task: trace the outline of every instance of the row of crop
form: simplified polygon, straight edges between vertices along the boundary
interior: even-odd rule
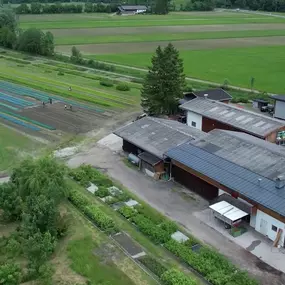
[[[122,213],[133,212],[129,215],[133,217],[133,221],[142,233],[150,237],[156,244],[158,241],[163,242],[170,239],[171,232],[175,231],[176,227],[174,223],[166,221],[159,226],[141,214],[140,215],[138,210],[135,210],[131,207],[126,206],[120,209],[125,209],[125,211],[119,211]],[[175,269],[169,269],[162,265],[161,262],[149,255],[144,255],[137,260],[146,268],[159,278],[162,284],[167,285],[195,285],[197,284],[195,280],[181,272]],[[102,211],[97,207],[93,205],[89,199],[78,191],[72,191],[69,196],[69,200],[93,222],[94,224],[107,233],[113,233],[118,232],[113,220],[107,215],[102,215]],[[110,197],[110,191],[106,188],[112,184],[112,182],[109,178],[90,166],[86,165],[82,165],[82,166],[69,172],[70,177],[71,177],[80,184],[86,187],[91,182],[96,183],[96,186],[100,189],[95,192],[96,197]],[[128,193],[120,192],[112,197],[122,201],[129,200],[130,197]],[[167,238],[164,240],[160,240],[162,235]],[[143,211],[141,206],[136,208]],[[90,178],[90,182],[85,182]]]
[[[144,234],[157,244],[163,244],[165,248],[180,259],[198,272],[214,285],[254,285],[258,284],[256,280],[251,279],[245,271],[241,271],[232,264],[223,256],[207,246],[200,246],[199,250],[194,250],[193,245],[202,244],[192,236],[188,236],[189,239],[186,242],[180,243],[172,239],[171,236],[178,228],[176,224],[170,221],[165,217],[161,215],[151,208],[138,205],[133,207],[123,206],[118,211],[121,215],[131,222]],[[112,182],[109,178],[95,169],[89,166],[83,166],[76,170],[74,176],[78,182],[83,181],[92,181],[96,184],[98,181],[101,187],[105,185],[104,180],[105,178],[107,181],[107,187],[111,186]],[[109,195],[108,188],[100,193],[101,198]]]
[[[72,204],[78,208],[81,211],[100,229],[105,232],[109,234],[112,234],[118,232],[118,230],[112,218],[105,214],[100,208],[93,205],[92,204],[89,200],[89,199],[84,196],[79,192],[75,190],[72,190],[69,194],[68,198]]]
[[[93,97],[87,96],[73,92],[63,92],[58,90],[49,85],[49,87],[45,87],[41,84],[33,84],[33,83],[29,81],[29,82],[24,78],[19,77],[19,76],[15,77],[15,76],[12,77],[5,73],[0,73],[0,78],[16,83],[20,84],[40,90],[57,94],[63,97],[74,99],[77,99],[86,102],[91,103],[105,107],[111,107],[111,105],[105,101],[99,100],[98,99]]]
[[[204,276],[209,281],[213,284],[218,285],[226,285],[230,284],[235,285],[254,285],[258,284],[256,280],[251,279],[246,272],[238,269],[233,265],[225,258],[221,255],[215,251],[207,247],[202,247],[196,252],[194,251],[184,243],[179,243],[174,240],[170,240],[163,246],[175,255]]]

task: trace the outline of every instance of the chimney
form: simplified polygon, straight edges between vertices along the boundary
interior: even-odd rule
[[[285,179],[284,175],[281,175],[277,176],[277,177],[275,181],[275,186],[277,189],[281,189],[284,188],[285,184]]]
[[[208,98],[208,94],[204,94],[204,98],[207,99]]]

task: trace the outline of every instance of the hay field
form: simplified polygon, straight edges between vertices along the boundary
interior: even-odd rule
[[[282,82],[282,63],[284,67],[284,57],[282,51],[285,41],[285,18],[279,18],[268,15],[260,15],[237,12],[216,11],[218,12],[177,12],[164,16],[144,15],[126,16],[113,16],[105,14],[53,15],[43,15],[39,16],[27,15],[20,17],[20,25],[24,28],[36,26],[43,29],[49,30],[55,35],[56,50],[61,53],[69,54],[72,46],[77,46],[86,56],[99,60],[140,67],[145,67],[149,64],[151,56],[158,45],[165,45],[171,41],[180,51],[185,63],[185,72],[187,76],[221,83],[227,78],[232,85],[249,87],[251,77],[255,77],[255,88],[261,91],[274,92],[284,92],[285,87]]]

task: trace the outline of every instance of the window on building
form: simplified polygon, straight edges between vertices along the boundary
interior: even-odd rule
[[[273,225],[272,226],[272,231],[278,232],[277,231],[277,227]]]
[[[191,124],[192,127],[196,127],[196,122],[192,121]]]

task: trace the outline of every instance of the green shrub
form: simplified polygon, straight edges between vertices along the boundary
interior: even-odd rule
[[[193,89],[192,85],[186,85],[184,89],[183,87],[183,92],[192,92],[193,90]]]
[[[69,194],[68,198],[72,203],[73,204],[81,210],[83,210],[84,207],[88,205],[90,205],[90,203],[89,199],[79,192],[75,190],[71,190]]]
[[[111,180],[105,175],[100,172],[94,168],[92,166],[83,164],[79,167],[71,171],[70,171],[69,175],[76,181],[78,182],[85,187],[89,185],[89,181],[97,185],[98,186],[111,187],[113,184]]]
[[[100,83],[100,85],[107,87],[112,87],[114,84],[109,80],[101,80]]]
[[[252,279],[244,272],[238,269],[227,260],[226,258],[215,251],[207,247],[200,248],[198,252],[195,252],[189,247],[184,244],[181,244],[174,240],[171,240],[164,244],[167,249],[196,270],[201,274],[209,281],[214,285],[226,285],[230,284],[241,285],[258,285],[257,281]]]
[[[188,236],[189,239],[183,243],[187,246],[190,247],[191,247],[195,245],[200,244],[200,242],[192,236]]]
[[[63,76],[64,74],[64,72],[63,71],[60,71],[57,73],[59,76]]]
[[[83,210],[85,215],[97,226],[102,230],[110,234],[118,232],[118,230],[115,226],[113,219],[108,216],[96,206],[91,205],[90,206],[86,206]]]
[[[0,284],[6,285],[16,285],[20,284],[21,276],[21,271],[20,267],[15,264],[6,262],[0,265]]]
[[[158,225],[159,224],[163,223],[165,221],[165,217],[164,217],[159,213],[155,210],[149,207],[145,207],[140,205],[136,205],[135,208],[138,212],[138,213],[143,215],[149,219],[154,223]]]
[[[126,202],[126,201],[130,200],[131,197],[128,193],[124,192],[122,193],[118,193],[114,196],[116,197],[118,201],[122,202]]]
[[[117,85],[116,88],[117,90],[122,91],[129,91],[130,89],[130,88],[127,84],[123,83],[121,83]]]
[[[164,222],[159,226],[164,230],[170,235],[177,231],[178,230],[178,226],[172,221],[166,221]]]
[[[152,257],[148,255],[147,255],[140,257],[138,260],[148,269],[157,276],[160,277],[161,277],[162,274],[167,271],[167,268],[160,263],[159,261]]]
[[[162,244],[170,240],[170,235],[164,230],[152,222],[151,220],[140,214],[136,215],[131,218],[132,223],[133,221],[137,227],[140,231],[151,239],[154,243],[158,244]]]
[[[107,196],[109,196],[109,192],[107,188],[103,187],[100,187],[99,190],[98,189],[95,193],[95,196],[97,196],[101,198],[103,198]]]
[[[124,206],[122,207],[117,211],[126,218],[128,219],[136,215],[137,213],[137,211],[133,208],[128,206]]]
[[[187,276],[183,273],[175,269],[172,269],[168,270],[162,274],[161,279],[164,285],[195,285],[197,284],[196,280],[194,280]]]

